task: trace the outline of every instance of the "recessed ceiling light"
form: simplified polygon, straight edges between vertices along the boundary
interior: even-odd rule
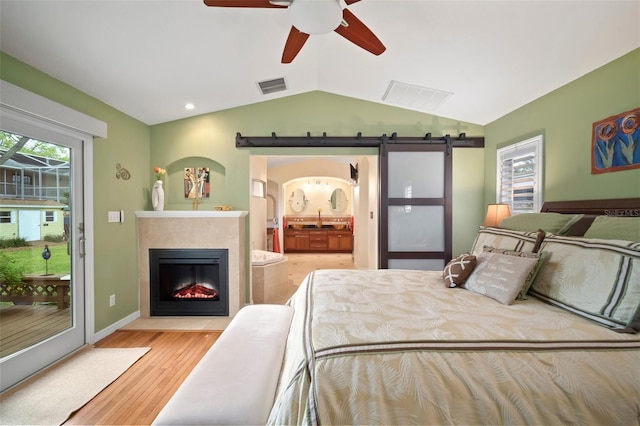
[[[187,103],[186,105],[185,103],[185,109],[190,110],[194,109],[195,105],[191,103]]]

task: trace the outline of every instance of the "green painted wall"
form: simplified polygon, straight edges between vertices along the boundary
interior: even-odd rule
[[[496,149],[538,134],[544,134],[544,197],[546,201],[613,198],[628,197],[640,197],[640,169],[629,170],[595,175],[591,175],[591,157],[592,123],[640,106],[640,48],[522,107],[485,126],[486,145],[485,168],[485,203],[495,202],[496,190]]]
[[[5,54],[0,52],[0,78],[13,84],[103,121],[108,124],[108,138],[95,140],[93,162],[94,198],[95,300],[95,331],[99,331],[138,310],[137,243],[135,211],[144,209],[150,185],[149,175],[150,165],[150,127],[91,97]],[[125,210],[125,223],[107,223],[108,210]],[[116,167],[118,163],[129,170],[132,179],[125,181],[116,178]],[[110,294],[116,294],[116,305],[110,308],[108,302]]]

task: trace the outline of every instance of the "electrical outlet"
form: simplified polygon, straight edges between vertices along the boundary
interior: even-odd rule
[[[114,306],[116,302],[115,301],[115,293],[114,295],[110,295],[109,300],[109,305],[110,307]]]

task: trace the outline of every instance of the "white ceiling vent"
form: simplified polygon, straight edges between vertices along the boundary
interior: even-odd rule
[[[382,98],[382,100],[392,104],[409,108],[414,109],[429,111],[435,110],[450,97],[454,94],[453,93],[435,89],[413,85],[392,80]]]
[[[264,95],[286,90],[287,90],[286,82],[284,78],[277,78],[275,79],[262,81],[257,83],[262,94]]]

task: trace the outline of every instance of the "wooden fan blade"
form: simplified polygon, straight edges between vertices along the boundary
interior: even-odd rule
[[[343,9],[343,20],[349,25],[347,26],[339,25],[334,31],[353,43],[375,55],[379,55],[387,49],[369,28],[352,13],[347,9]]]
[[[309,37],[309,34],[301,32],[292,26],[289,35],[285,44],[281,62],[284,63],[291,63],[297,55]]]
[[[361,0],[345,0],[346,5],[350,5],[355,3]]]
[[[206,6],[215,7],[235,7],[258,8],[287,8],[287,6],[281,5],[275,5],[270,3],[269,0],[203,0]]]

